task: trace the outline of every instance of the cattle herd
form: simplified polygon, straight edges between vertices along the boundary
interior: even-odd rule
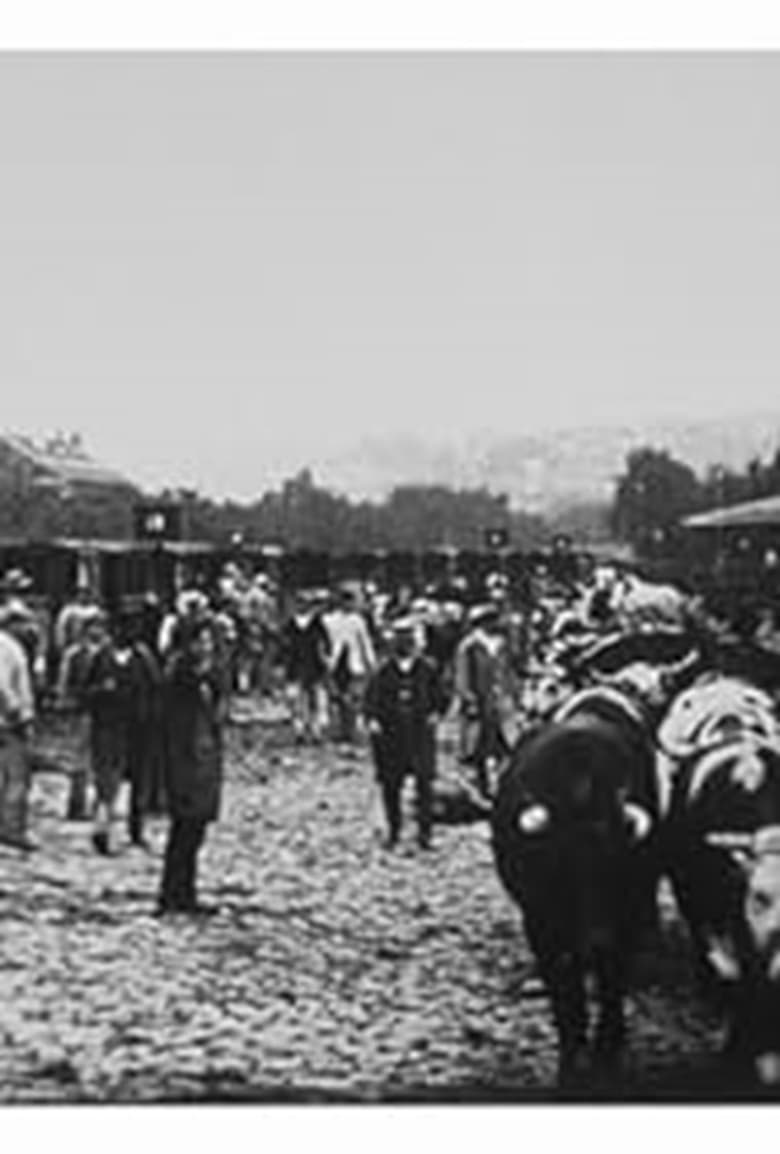
[[[726,622],[709,619],[704,606],[688,604],[670,614],[671,594],[644,587],[648,600],[662,607],[654,622],[623,618],[622,627],[559,655],[533,720],[518,739],[500,777],[492,817],[495,858],[500,879],[522,912],[526,933],[549,993],[559,1044],[559,1082],[567,1087],[598,1070],[607,1076],[621,1066],[626,1038],[625,999],[630,985],[631,963],[643,938],[657,930],[659,884],[665,878],[690,933],[691,960],[726,1027],[723,1061],[735,1072],[765,1086],[780,1086],[780,721],[775,694],[778,671],[773,651],[730,631]],[[559,618],[548,649],[566,629],[566,620]],[[591,1029],[589,1002],[593,1000],[595,1020]]]

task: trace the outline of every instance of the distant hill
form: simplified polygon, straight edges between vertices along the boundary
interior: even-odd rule
[[[641,444],[666,449],[701,473],[714,464],[742,470],[752,457],[768,458],[780,444],[780,412],[756,413],[735,417],[683,421],[673,420],[617,426],[587,427],[529,435],[506,436],[483,434],[464,443],[437,444],[425,436],[364,440],[344,455],[312,463],[319,482],[355,497],[381,498],[395,485],[406,483],[443,484],[456,487],[485,486],[492,491],[508,493],[512,506],[543,514],[557,513],[568,505],[609,501],[615,476],[621,472],[628,450]]]

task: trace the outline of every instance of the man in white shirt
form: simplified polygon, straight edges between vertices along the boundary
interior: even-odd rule
[[[7,606],[0,613],[0,842],[28,852],[37,848],[27,835],[30,766],[28,745],[34,719],[34,702],[28,658],[18,635],[29,628],[29,615],[19,607]]]
[[[324,621],[330,640],[330,668],[336,724],[336,740],[350,745],[354,742],[357,718],[362,702],[366,681],[376,666],[376,657],[373,643],[365,619],[357,607],[354,593],[347,586],[341,590],[340,605],[325,617]]]
[[[58,659],[61,661],[66,651],[81,641],[85,626],[92,617],[97,606],[96,600],[89,586],[85,584],[78,584],[74,597],[63,606],[57,617],[54,629],[54,641]]]

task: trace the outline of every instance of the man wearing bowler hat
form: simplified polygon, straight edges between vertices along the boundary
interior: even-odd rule
[[[365,704],[368,727],[388,828],[387,846],[392,849],[399,840],[402,820],[401,805],[402,786],[408,773],[415,778],[419,846],[425,850],[431,847],[432,798],[436,750],[436,724],[443,710],[441,685],[434,664],[418,650],[416,642],[416,621],[406,616],[392,625],[392,653],[383,660],[369,682]]]

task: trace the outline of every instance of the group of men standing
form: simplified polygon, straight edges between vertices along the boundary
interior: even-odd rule
[[[79,760],[71,774],[67,816],[70,820],[91,819],[93,848],[102,856],[114,852],[116,801],[122,781],[130,780],[128,834],[132,845],[149,849],[144,836],[144,816],[153,809],[161,809],[163,782],[166,808],[170,818],[158,904],[158,913],[203,913],[196,892],[197,855],[209,823],[218,816],[222,781],[222,731],[228,702],[213,618],[182,604],[164,654],[155,646],[156,627],[141,606],[123,613],[113,622],[83,589],[60,613],[53,632],[59,644],[56,704],[73,732]],[[36,710],[33,635],[39,624],[24,600],[19,582],[10,597],[8,577],[2,584],[6,599],[0,607],[0,844],[28,853],[38,848],[28,832],[28,803],[32,757],[30,745]],[[94,795],[90,816],[87,785],[90,778]]]
[[[490,772],[505,751],[499,706],[504,640],[496,605],[472,606],[455,634],[434,633],[408,600],[392,607],[379,628],[350,585],[334,591],[299,590],[276,636],[278,660],[283,671],[296,741],[320,741],[328,735],[345,750],[354,745],[363,724],[368,735],[391,846],[397,844],[401,830],[401,793],[408,775],[416,781],[419,843],[430,846],[438,724],[452,706],[460,719],[460,757],[473,771],[477,787],[487,795],[491,790]],[[147,601],[110,618],[83,586],[60,611],[51,631],[56,656],[55,705],[72,730],[78,757],[71,773],[66,818],[92,821],[92,846],[101,856],[114,852],[116,837],[115,810],[121,783],[130,781],[127,835],[132,846],[145,847],[144,816],[170,807],[172,750],[182,710],[194,727],[198,710],[176,693],[174,673],[194,636],[208,653],[197,658],[208,667],[208,692],[214,733],[225,719],[234,684],[230,650],[236,639],[224,614],[224,596],[211,599],[200,589],[184,590],[167,615]],[[19,586],[0,609],[0,841],[31,851],[26,812],[30,775],[29,739],[35,714],[32,619]],[[178,831],[175,845],[193,844]]]

